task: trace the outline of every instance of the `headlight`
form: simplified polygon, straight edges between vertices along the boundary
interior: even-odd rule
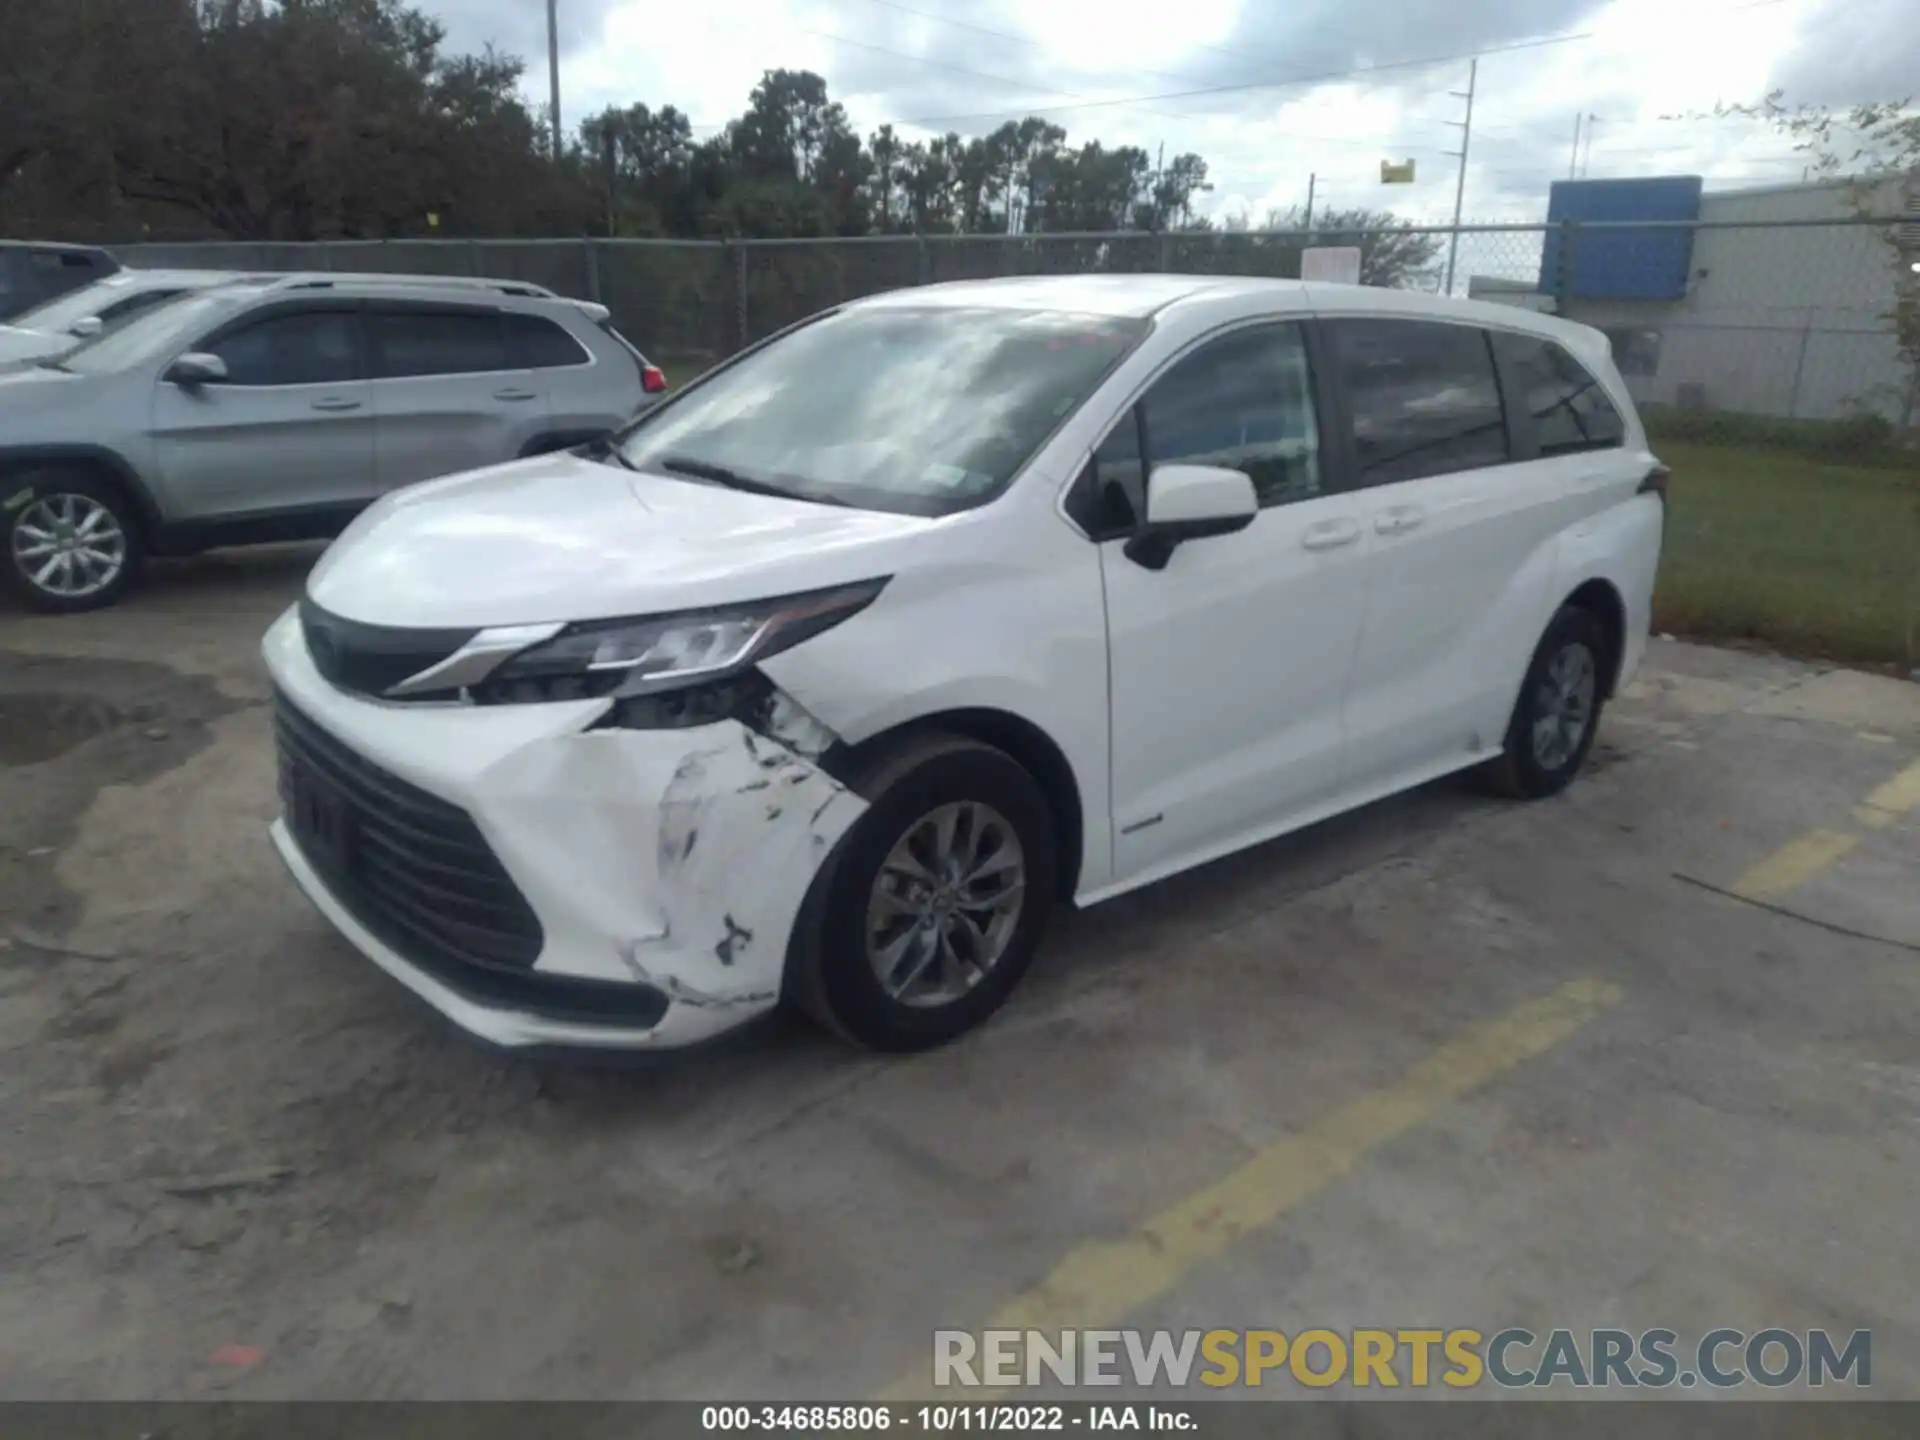
[[[557,636],[516,654],[472,690],[481,702],[520,703],[610,696],[628,700],[683,689],[738,675],[759,661],[839,624],[870,604],[887,582],[883,579],[828,590],[677,615],[571,624]]]

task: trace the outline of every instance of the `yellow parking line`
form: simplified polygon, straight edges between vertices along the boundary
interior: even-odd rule
[[[1858,843],[1857,837],[1826,830],[1816,829],[1803,834],[1750,867],[1732,886],[1733,893],[1748,900],[1770,900],[1790,892],[1849,853]]]
[[[1106,1327],[1170,1290],[1198,1264],[1218,1255],[1242,1235],[1270,1224],[1284,1212],[1352,1172],[1370,1151],[1411,1129],[1454,1101],[1572,1034],[1620,998],[1618,986],[1580,979],[1498,1017],[1445,1044],[1387,1087],[1359,1096],[1297,1133],[1272,1142],[1227,1176],[1158,1213],[1120,1240],[1086,1242],[1069,1253],[1038,1287],[1014,1299],[987,1323],[987,1328],[1047,1330]],[[905,1400],[930,1395],[930,1370],[917,1370],[885,1392],[884,1399]]]
[[[1859,822],[1872,828],[1887,828],[1907,812],[1920,807],[1920,762],[1916,762],[1871,792],[1853,814]]]

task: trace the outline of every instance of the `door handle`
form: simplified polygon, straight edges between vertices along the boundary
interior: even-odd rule
[[[1418,506],[1395,506],[1383,511],[1375,520],[1376,532],[1383,535],[1397,534],[1417,528],[1423,523],[1424,513]]]
[[[539,398],[536,391],[514,388],[507,388],[493,392],[493,398],[502,401],[527,401]]]
[[[1320,523],[1307,529],[1301,536],[1301,545],[1308,550],[1327,550],[1337,548],[1353,543],[1359,539],[1362,533],[1360,525],[1351,519],[1339,519]]]
[[[362,409],[362,402],[357,400],[345,397],[325,397],[312,402],[312,409],[325,412],[342,412]]]

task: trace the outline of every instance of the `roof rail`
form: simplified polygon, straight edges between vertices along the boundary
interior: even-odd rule
[[[358,286],[481,290],[523,298],[561,298],[552,290],[531,282],[495,278],[375,272],[301,272],[283,276],[274,287],[280,290],[328,289],[342,283]]]

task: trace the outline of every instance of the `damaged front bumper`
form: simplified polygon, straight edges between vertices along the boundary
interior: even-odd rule
[[[473,1035],[502,1046],[653,1048],[693,1044],[735,1027],[778,1002],[791,931],[815,873],[866,804],[797,750],[732,720],[676,730],[588,729],[609,709],[607,700],[485,706],[380,703],[338,691],[317,673],[292,614],[270,628],[262,650],[279,695],[283,771],[312,772],[270,833],[295,880],[333,925],[374,962]],[[314,820],[306,784],[326,793],[326,817]]]

